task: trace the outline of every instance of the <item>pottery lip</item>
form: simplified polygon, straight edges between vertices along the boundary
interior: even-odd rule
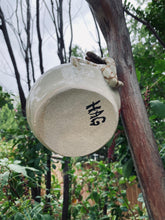
[[[61,89],[62,87],[75,88],[82,88],[82,87],[88,90],[88,89],[92,91],[96,91],[109,99],[110,95],[109,94],[109,90],[111,90],[113,94],[112,96],[115,96],[116,101],[114,102],[117,102],[118,108],[120,108],[120,100],[121,99],[117,98],[118,94],[118,90],[113,88],[110,88],[106,82],[105,81],[103,76],[100,71],[100,70],[95,67],[83,64],[82,64],[77,67],[74,66],[69,63],[70,64],[63,64],[53,68],[49,70],[39,78],[32,88],[27,99],[28,100],[32,103],[32,102],[37,104],[40,100],[44,99],[47,95],[48,94],[55,90]]]

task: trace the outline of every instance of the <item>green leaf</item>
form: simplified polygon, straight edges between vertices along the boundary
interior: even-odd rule
[[[143,203],[144,201],[143,194],[141,192],[138,196],[137,201],[138,199],[138,201]]]
[[[124,202],[125,201],[121,198],[119,198],[116,200],[120,202],[119,203],[123,204]]]
[[[156,69],[158,73],[162,73],[165,69],[165,60],[161,59],[159,59],[155,61],[155,69]]]
[[[22,173],[24,176],[28,176],[26,171],[26,167],[21,166],[17,164],[10,164],[8,165],[9,169],[11,169],[13,171],[18,173]]]
[[[123,173],[124,177],[129,178],[131,175],[133,168],[133,162],[131,157],[124,165],[123,168]]]
[[[142,220],[147,219],[148,219],[148,216],[146,215],[139,217],[139,220],[142,219]]]
[[[50,216],[52,215],[46,214],[37,214],[36,218],[33,217],[34,220],[54,220],[54,217]]]
[[[0,165],[3,166],[7,166],[9,161],[8,158],[3,158],[5,159],[0,159]]]
[[[92,193],[92,197],[97,204],[99,201],[99,196],[97,192],[98,191],[93,191]]]
[[[39,172],[39,170],[32,167],[23,167],[26,169],[37,172],[38,170]]]
[[[137,69],[136,68],[136,73],[138,82],[140,83],[141,77],[141,72]]]
[[[128,211],[127,207],[123,207],[125,206],[121,207],[121,210],[124,212],[128,212]]]
[[[15,159],[14,164],[20,164],[22,162],[20,160],[16,160]]]
[[[2,185],[6,185],[8,182],[8,180],[10,172],[8,171],[7,171],[2,174],[0,174],[0,182]]]
[[[14,220],[24,220],[25,219],[23,214],[22,214],[18,212],[17,212],[14,217]]]
[[[56,165],[54,164],[52,164],[52,168],[55,169],[56,169]]]
[[[53,190],[58,192],[59,191],[60,193],[61,188],[53,188],[55,189]]]
[[[43,220],[54,220],[54,217],[53,217],[48,214],[44,214],[43,216]]]
[[[130,182],[133,182],[136,178],[135,174],[134,176],[130,176],[129,179]]]
[[[150,101],[151,108],[153,111],[158,117],[163,119],[164,117],[165,119],[165,104],[164,103],[159,101],[160,100],[152,100],[154,101]]]
[[[108,216],[104,216],[99,220],[109,220],[109,217]]]

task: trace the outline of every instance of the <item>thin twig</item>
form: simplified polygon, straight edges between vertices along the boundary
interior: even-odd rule
[[[151,85],[149,89],[153,88],[153,87],[159,83],[159,81],[161,81],[164,76],[165,78],[165,75],[162,76]]]
[[[43,62],[42,49],[42,41],[40,29],[40,0],[36,0],[36,24],[37,30],[38,42],[39,40],[38,45],[38,49],[39,57],[40,69],[42,75],[44,72]]]
[[[73,35],[73,29],[72,24],[71,11],[71,0],[69,0],[69,22],[70,26],[71,36],[69,48],[69,57],[68,61],[70,62],[71,55],[72,49]]]
[[[31,44],[30,39],[30,21],[31,15],[30,8],[30,4],[29,0],[26,0],[26,7],[27,5],[26,14],[26,24],[25,29],[27,37],[26,42],[25,56],[25,60],[27,73],[27,81],[29,92],[31,88],[30,74],[29,57],[29,49]]]
[[[95,16],[91,7],[90,8],[91,12],[95,25],[98,38],[98,43],[100,51],[101,57],[103,57],[103,52],[101,44],[101,39],[98,26]]]

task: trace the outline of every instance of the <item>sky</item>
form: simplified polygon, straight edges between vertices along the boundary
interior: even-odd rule
[[[92,16],[87,3],[85,0],[72,0],[72,12],[73,34],[73,45],[78,45],[84,52],[92,50],[99,54],[99,51],[97,41],[97,35]],[[41,7],[41,17],[43,45],[44,67],[45,72],[51,68],[60,64],[59,60],[57,56],[56,47],[56,37],[54,29],[51,23],[50,17],[48,15],[47,11],[42,2]],[[13,93],[18,94],[16,82],[12,65],[6,46],[4,41],[2,32],[0,30],[0,85],[6,90]],[[19,70],[21,74],[21,78],[22,82],[26,95],[28,94],[27,84],[26,81],[25,66],[23,58],[21,52],[20,52],[18,43],[13,32],[8,25],[8,29],[10,36],[14,53],[17,59],[17,63]],[[4,11],[7,19],[15,23],[16,21],[12,11],[15,9],[15,4],[16,0],[0,0],[0,4]],[[64,34],[66,42],[66,47],[67,49],[70,41],[70,32],[68,14],[68,0],[64,0]],[[37,73],[37,79],[40,75],[38,66],[37,45],[37,38],[36,34],[33,34],[33,54],[36,72]],[[32,0],[32,10],[33,18],[35,21],[35,12],[34,12],[36,0]],[[101,39],[102,47],[106,49],[106,43],[101,33]],[[131,1],[132,3],[137,1]]]

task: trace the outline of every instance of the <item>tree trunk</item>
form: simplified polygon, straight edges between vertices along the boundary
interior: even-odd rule
[[[46,198],[45,202],[44,211],[46,214],[49,210],[50,213],[52,213],[51,206],[50,201],[51,203],[51,200],[49,196],[51,192],[51,152],[48,151],[47,154],[47,174],[46,172],[45,177],[46,193]]]
[[[41,177],[37,177],[40,179],[36,182],[38,183],[34,185],[36,186],[32,186],[31,189],[32,199],[39,203],[41,202]]]
[[[70,218],[69,206],[70,204],[70,188],[71,186],[70,181],[71,183],[70,179],[70,175],[68,173],[70,169],[69,168],[70,162],[70,158],[66,157],[64,163],[63,172],[64,178],[63,176],[64,183],[63,188],[64,186],[63,193],[63,205],[62,216],[62,220],[69,220]]]
[[[130,147],[133,159],[145,201],[147,209],[149,215],[149,219],[161,220],[165,219],[165,213],[164,209],[165,205],[165,174],[162,162],[158,152],[158,148],[154,139],[148,118],[144,104],[141,95],[136,76],[129,36],[125,21],[122,4],[122,0],[87,0],[95,15],[106,41],[110,56],[115,60],[117,67],[118,78],[124,83],[124,87],[120,89],[121,103],[121,113],[123,122]]]

